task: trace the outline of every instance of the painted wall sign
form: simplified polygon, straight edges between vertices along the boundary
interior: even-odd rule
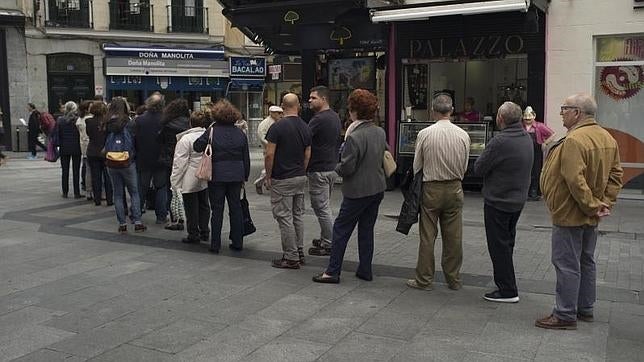
[[[480,36],[461,38],[411,39],[409,45],[409,58],[431,59],[436,58],[488,58],[499,57],[511,54],[520,54],[525,52],[525,42],[521,35],[493,35],[491,36]]]
[[[266,63],[266,59],[259,57],[238,57],[232,56],[229,57],[230,73],[230,77],[233,78],[238,77],[261,78],[263,79],[266,75],[267,68]]]
[[[222,47],[203,49],[190,49],[146,47],[130,47],[104,46],[103,48],[107,57],[122,57],[146,59],[158,59],[162,60],[167,59],[187,60],[196,59],[201,59],[224,60],[224,50]]]

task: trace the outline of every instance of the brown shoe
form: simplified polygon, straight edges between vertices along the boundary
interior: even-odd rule
[[[283,258],[281,259],[277,259],[273,260],[271,266],[275,268],[290,269],[298,269],[300,268],[300,264],[299,260],[294,261]]]
[[[566,321],[562,320],[551,314],[550,316],[541,319],[535,320],[535,326],[538,327],[547,329],[568,330],[577,330],[577,321]]]
[[[422,285],[415,279],[409,279],[408,281],[407,279],[406,285],[411,288],[428,291],[434,290],[433,289],[432,285]]]

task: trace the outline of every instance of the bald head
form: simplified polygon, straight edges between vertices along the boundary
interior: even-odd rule
[[[522,111],[521,107],[516,104],[512,102],[504,102],[499,108],[497,114],[497,124],[499,119],[500,119],[505,126],[511,125],[520,122],[522,119]]]
[[[299,99],[297,95],[292,93],[287,93],[289,94],[284,95],[282,102],[282,106],[284,113],[285,116],[289,115],[287,116],[297,115],[299,111]]]
[[[146,110],[148,110],[152,112],[160,112],[162,111],[165,104],[163,95],[157,92],[156,92],[146,99],[145,104]]]
[[[585,117],[582,118],[592,118],[596,115],[597,111],[597,104],[593,97],[586,93],[577,93],[567,98],[566,104],[572,106],[577,107]]]

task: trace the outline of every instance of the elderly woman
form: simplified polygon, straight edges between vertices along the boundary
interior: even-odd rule
[[[191,128],[177,135],[177,143],[175,149],[170,180],[172,189],[181,193],[184,203],[188,236],[181,241],[185,243],[198,243],[202,240],[207,242],[209,235],[210,208],[208,198],[208,181],[200,180],[195,176],[202,158],[202,153],[194,152],[193,147],[194,142],[204,133],[208,120],[202,110],[191,113],[190,122]]]
[[[59,148],[60,159],[62,171],[62,197],[67,199],[69,190],[69,182],[70,160],[72,163],[72,172],[73,176],[72,181],[73,184],[74,198],[78,199],[82,197],[79,184],[81,161],[81,154],[80,135],[76,123],[78,115],[78,106],[74,101],[68,101],[63,108],[63,115],[59,117],[56,123],[56,144]]]
[[[221,232],[225,199],[228,203],[230,226],[230,236],[231,242],[229,249],[240,252],[243,248],[243,228],[242,211],[240,199],[241,190],[244,182],[248,180],[250,169],[250,161],[248,140],[244,132],[235,126],[235,122],[241,118],[241,113],[228,101],[222,98],[210,110],[210,116],[215,123],[195,141],[193,147],[196,152],[203,152],[209,142],[211,142],[212,152],[212,178],[209,184],[209,195],[212,214],[211,219],[211,245],[209,250],[213,253],[219,253],[221,245]],[[212,130],[212,141],[208,140]]]
[[[335,171],[343,178],[342,192],[343,198],[339,213],[334,223],[333,230],[333,237],[330,260],[325,272],[312,277],[314,282],[325,283],[339,283],[342,263],[348,241],[356,225],[358,225],[358,239],[359,265],[355,275],[359,278],[368,281],[372,280],[372,262],[374,246],[374,226],[377,218],[379,206],[383,198],[386,187],[386,181],[383,165],[383,156],[386,149],[385,131],[373,122],[378,106],[378,101],[375,95],[366,90],[356,89],[350,95],[348,101],[349,114],[352,121],[345,134],[345,142],[342,148],[341,160]]]
[[[542,123],[535,120],[536,114],[530,106],[527,106],[523,115],[523,126],[533,140],[534,158],[531,176],[531,182],[528,194],[528,200],[533,201],[538,201],[541,197],[541,193],[539,185],[541,171],[543,164],[543,147],[548,145],[554,138],[554,131]]]

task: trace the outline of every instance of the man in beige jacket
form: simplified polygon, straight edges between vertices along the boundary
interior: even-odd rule
[[[597,238],[597,227],[601,218],[608,216],[621,188],[623,171],[620,165],[619,151],[617,143],[613,137],[594,120],[598,105],[593,98],[586,94],[576,94],[567,98],[561,107],[562,124],[568,129],[567,136],[555,143],[550,150],[545,162],[540,181],[546,204],[552,216],[552,261],[555,267],[557,276],[556,293],[556,305],[551,315],[534,322],[537,327],[552,329],[576,329],[578,319],[589,322],[593,321],[593,307],[596,297],[596,271],[594,254]]]

